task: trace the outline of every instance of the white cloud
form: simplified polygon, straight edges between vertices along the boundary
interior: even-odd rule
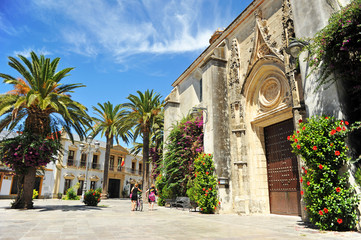
[[[111,53],[119,61],[123,61],[126,57],[142,53],[154,53],[158,54],[179,53],[207,48],[210,36],[218,27],[219,20],[216,14],[217,1],[191,0],[153,0],[131,1],[127,0],[107,1],[90,0],[86,1],[62,0],[34,0],[33,6],[44,15],[48,14],[44,19],[52,19],[51,23],[64,40],[71,51],[88,56],[96,56],[104,52]],[[212,20],[212,22],[204,22]]]
[[[26,48],[28,49],[24,49],[20,51],[14,51],[13,55],[21,55],[27,58],[31,57],[30,56],[30,52],[34,51],[38,56],[41,55],[45,55],[43,56],[49,55],[53,54],[52,53],[48,51],[44,48],[38,49],[30,48]]]

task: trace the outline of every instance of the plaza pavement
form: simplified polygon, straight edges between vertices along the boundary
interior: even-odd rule
[[[35,200],[35,209],[29,210],[14,210],[9,207],[12,200],[0,200],[0,240],[20,239],[24,240],[37,239],[85,239],[89,240],[98,239],[253,239],[349,239],[361,239],[361,233],[353,232],[324,232],[304,226],[299,217],[274,215],[250,216],[242,216],[234,214],[223,214],[205,215],[198,212],[189,212],[188,210],[172,209],[156,206],[155,211],[149,211],[146,204],[143,212],[130,212],[130,199],[111,199],[101,201],[99,207],[86,207],[80,201],[48,200]]]

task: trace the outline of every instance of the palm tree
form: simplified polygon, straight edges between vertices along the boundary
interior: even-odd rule
[[[114,138],[118,143],[118,137],[121,137],[124,142],[129,143],[128,138],[132,136],[130,132],[125,128],[123,124],[124,118],[124,114],[125,110],[121,110],[121,105],[113,106],[109,101],[102,104],[98,103],[98,108],[93,106],[94,111],[97,116],[92,118],[95,123],[94,130],[94,137],[101,132],[101,137],[106,136],[106,145],[105,158],[103,180],[102,193],[102,197],[106,198],[107,194],[108,184],[108,174],[109,168],[110,150],[113,145]]]
[[[68,133],[69,137],[74,140],[70,130],[74,129],[82,139],[85,135],[84,125],[87,125],[90,119],[86,112],[86,108],[81,104],[71,99],[70,94],[74,89],[85,86],[79,83],[71,84],[63,84],[59,82],[74,68],[66,68],[56,72],[60,58],[56,58],[52,61],[40,54],[40,59],[34,52],[30,52],[31,61],[21,55],[17,55],[25,65],[25,66],[13,57],[9,57],[9,65],[17,71],[24,79],[18,79],[6,74],[0,73],[0,77],[4,79],[4,83],[11,84],[14,86],[14,90],[0,96],[0,132],[5,128],[12,130],[20,124],[24,122],[24,131],[33,134],[43,137],[49,136],[52,132],[56,132],[62,128]],[[19,176],[18,196],[12,208],[33,208],[32,195],[36,174],[36,167],[28,167],[27,172]]]
[[[130,102],[123,104],[123,106],[127,109],[125,125],[129,127],[133,127],[134,137],[133,135],[134,142],[140,135],[143,140],[143,170],[142,183],[143,190],[148,189],[149,183],[149,154],[150,138],[152,130],[152,127],[158,115],[161,111],[163,106],[163,102],[160,95],[151,91],[147,90],[143,93],[137,90],[138,96],[130,94],[127,98]]]

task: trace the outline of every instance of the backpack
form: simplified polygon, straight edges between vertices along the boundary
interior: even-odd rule
[[[155,196],[154,192],[151,192],[149,196],[150,201],[154,202],[155,200]]]

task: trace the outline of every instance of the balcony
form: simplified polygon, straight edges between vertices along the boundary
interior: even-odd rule
[[[120,166],[118,166],[117,169],[118,172],[121,172],[122,171],[122,167]]]
[[[94,169],[100,170],[101,166],[101,165],[96,163],[92,163],[91,168]]]
[[[114,171],[114,166],[112,165],[110,165],[109,168],[110,171]]]

